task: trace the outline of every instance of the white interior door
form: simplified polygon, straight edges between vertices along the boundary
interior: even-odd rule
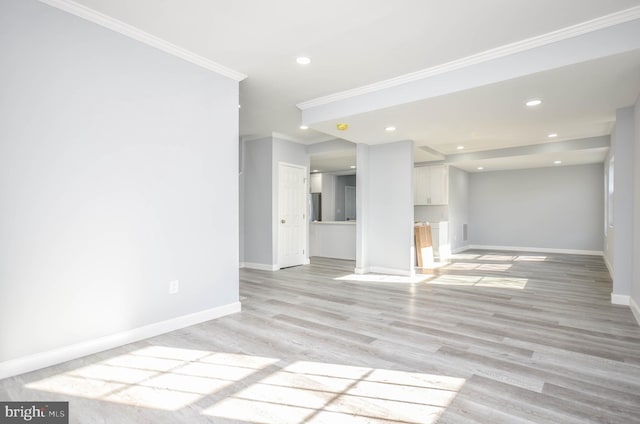
[[[279,163],[279,197],[278,236],[278,267],[283,268],[303,264],[305,260],[306,238],[306,184],[307,172],[306,168],[287,164]]]

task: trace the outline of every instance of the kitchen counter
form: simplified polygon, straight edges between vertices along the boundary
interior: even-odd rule
[[[356,222],[355,220],[352,220],[348,221],[315,221],[310,224],[330,225],[341,225],[356,224]]]
[[[310,223],[309,228],[310,237],[309,244],[309,256],[316,256],[340,259],[355,260],[356,254],[356,221],[323,221]]]

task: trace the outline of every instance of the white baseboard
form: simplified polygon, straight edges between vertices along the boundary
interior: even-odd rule
[[[617,305],[629,306],[630,304],[630,296],[626,295],[620,295],[612,293],[611,296],[611,303]]]
[[[582,250],[568,249],[546,248],[527,247],[509,246],[476,245],[470,245],[468,249],[488,250],[511,251],[524,252],[547,253],[572,254],[581,255],[600,256],[604,256],[603,251]]]
[[[241,302],[236,302],[147,325],[118,333],[48,351],[6,361],[0,363],[0,380],[6,378],[54,365],[78,358],[114,348],[204,322],[241,311]]]
[[[630,300],[629,305],[632,312],[638,324],[640,325],[640,308],[633,298],[630,297]]]
[[[306,258],[303,263],[303,265],[309,265],[311,263],[309,258]]]
[[[355,268],[354,271],[355,274],[359,275],[363,275],[368,273],[369,272],[367,268]]]
[[[243,265],[244,268],[259,270],[270,271],[276,271],[280,269],[277,265],[254,263],[245,262]]]

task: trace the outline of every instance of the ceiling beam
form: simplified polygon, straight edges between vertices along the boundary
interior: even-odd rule
[[[413,74],[408,74],[403,82],[401,76],[392,84],[381,84],[365,89],[355,89],[343,96],[334,95],[336,100],[325,102],[305,102],[297,105],[302,109],[302,121],[310,125],[324,122],[444,95],[520,77],[635,50],[640,48],[640,6],[626,12],[620,22],[603,18],[610,26],[603,28],[597,25],[592,25],[593,31],[576,33],[569,28],[566,29],[566,37],[557,36],[555,41],[540,45],[528,40],[521,41],[518,48],[506,49],[504,55],[492,55],[483,53],[458,60],[456,66],[441,66],[437,69],[419,71],[419,79]],[[474,60],[474,56],[480,56],[483,60]]]
[[[539,144],[473,152],[448,155],[444,155],[442,160],[431,161],[419,163],[415,165],[424,165],[436,163],[454,164],[464,162],[492,159],[501,158],[523,156],[573,151],[610,147],[610,136],[600,136],[594,137]]]

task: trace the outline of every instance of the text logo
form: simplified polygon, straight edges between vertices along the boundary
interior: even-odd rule
[[[69,424],[69,402],[27,402],[0,402],[0,424],[32,423],[35,424]]]

